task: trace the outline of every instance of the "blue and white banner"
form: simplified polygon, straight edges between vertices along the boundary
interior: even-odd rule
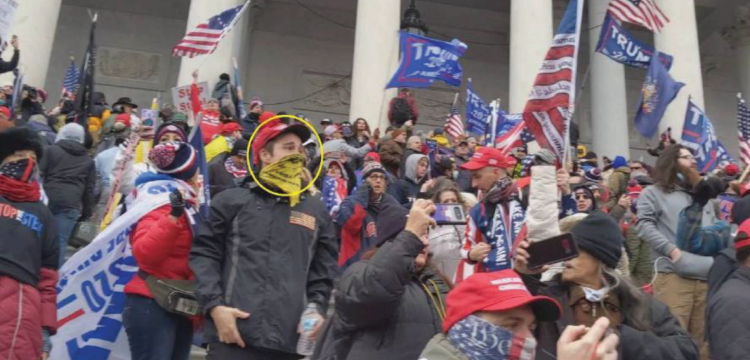
[[[459,61],[468,47],[457,39],[447,42],[428,38],[405,32],[400,32],[400,49],[401,55],[399,67],[386,88],[406,87],[411,88],[421,88],[430,86],[436,80],[440,80],[451,86],[460,86],[463,71]]]
[[[624,28],[608,13],[602,25],[602,31],[596,49],[596,51],[605,55],[613,60],[626,65],[643,69],[649,69],[650,61],[656,50],[652,46],[643,43],[634,37]],[[664,53],[660,53],[659,58],[667,70],[671,68],[673,57]]]
[[[51,339],[53,346],[49,359],[64,360],[108,359],[113,360],[127,360],[131,359],[126,333],[123,328],[122,315],[125,300],[124,287],[139,270],[131,251],[130,234],[139,220],[150,211],[169,203],[169,194],[181,185],[175,181],[151,181],[139,187],[138,191],[142,196],[137,197],[127,212],[116,219],[88,245],[73,255],[60,269],[57,287],[57,306],[58,328],[57,333]]]
[[[688,147],[694,151],[699,172],[708,172],[713,170],[721,161],[732,161],[731,157],[725,148],[717,138],[711,121],[701,109],[693,103],[691,98],[688,104],[685,121],[682,134],[682,144]]]
[[[471,78],[469,78],[467,85],[466,114],[467,122],[467,131],[471,133],[481,135],[487,133],[488,122],[488,118],[491,112],[491,108],[473,91],[473,86]]]

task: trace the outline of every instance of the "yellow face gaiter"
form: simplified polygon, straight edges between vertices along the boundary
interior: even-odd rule
[[[259,175],[259,180],[265,184],[272,186],[286,194],[298,193],[290,197],[290,203],[293,208],[299,201],[299,192],[302,186],[301,175],[304,166],[305,158],[300,154],[289,155],[270,165],[262,169]]]

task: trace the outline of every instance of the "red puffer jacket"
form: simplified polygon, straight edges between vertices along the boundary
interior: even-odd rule
[[[53,335],[57,327],[56,320],[56,298],[55,285],[57,281],[57,271],[43,267],[40,271],[40,280],[36,287],[22,283],[10,277],[0,275],[0,358],[12,360],[40,359],[42,348],[42,327],[47,327]]]
[[[188,256],[192,243],[192,232],[187,219],[187,215],[183,215],[176,223],[172,221],[169,214],[171,209],[170,205],[165,205],[150,212],[139,221],[131,235],[131,243],[133,250],[133,255],[140,269],[148,274],[167,279],[189,280],[193,279],[193,274],[188,265]],[[145,282],[138,276],[134,276],[124,289],[125,294],[135,294],[153,298]]]

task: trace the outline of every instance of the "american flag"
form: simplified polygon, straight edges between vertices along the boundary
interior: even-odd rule
[[[740,156],[742,161],[746,166],[750,165],[750,110],[740,94],[738,94],[738,111],[737,115],[738,119],[738,129],[740,152]]]
[[[583,7],[583,0],[571,0],[563,18],[553,39],[553,43],[544,60],[523,113],[524,121],[526,126],[536,139],[540,147],[550,149],[561,160],[565,159],[568,142],[568,130],[570,119],[575,101],[575,86],[577,58]]]
[[[500,149],[504,152],[508,152],[514,148],[526,144],[535,140],[533,134],[529,131],[524,122],[521,114],[505,114],[501,109],[500,116],[506,125],[501,127],[507,130],[498,129],[497,136],[495,142],[495,147]],[[507,126],[513,126],[508,129]]]
[[[71,58],[71,63],[66,73],[63,81],[62,92],[62,97],[73,100],[75,99],[75,94],[77,90],[77,87],[80,73],[78,69],[75,64],[75,60]]]
[[[210,18],[206,21],[199,24],[194,28],[187,32],[185,36],[173,49],[173,56],[186,56],[191,57],[211,53],[215,50],[222,38],[229,32],[240,17],[240,15],[250,3],[248,0],[245,4],[226,10],[217,15]]]
[[[455,105],[451,107],[451,112],[447,118],[446,123],[444,127],[444,131],[449,135],[454,138],[465,135],[464,126],[459,111]]]
[[[653,32],[660,32],[669,20],[666,16],[652,0],[612,0],[609,5],[608,11],[612,14],[613,17],[621,21],[642,26]]]

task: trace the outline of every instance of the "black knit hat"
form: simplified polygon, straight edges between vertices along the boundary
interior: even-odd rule
[[[620,228],[613,218],[603,212],[597,210],[592,212],[571,229],[571,233],[579,248],[587,252],[611,268],[615,268],[622,254],[623,238]]]
[[[6,130],[0,133],[0,162],[4,159],[17,151],[24,150],[31,150],[35,152],[38,161],[42,158],[43,150],[39,135],[33,131],[25,127],[15,127]]]
[[[376,224],[377,234],[377,242],[376,246],[380,246],[386,242],[393,239],[404,230],[407,222],[408,211],[403,206],[396,202],[385,202],[381,206]],[[389,195],[383,194],[384,197]]]
[[[745,196],[735,202],[733,206],[731,211],[731,215],[732,223],[739,225],[743,223],[745,220],[750,219],[750,196]]]

